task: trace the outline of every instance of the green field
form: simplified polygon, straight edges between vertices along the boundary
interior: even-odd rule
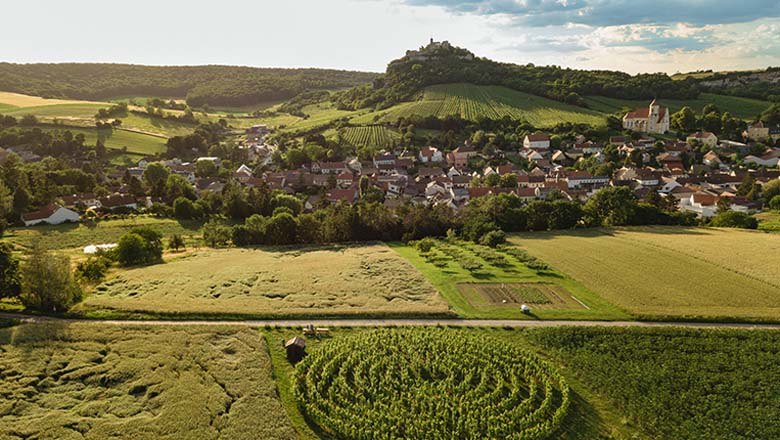
[[[0,330],[0,439],[31,438],[45,439],[116,438],[153,439],[169,438],[229,439],[295,439],[295,432],[278,397],[267,346],[256,330],[224,327],[125,327],[97,324],[28,324]]]
[[[643,227],[612,230],[601,229],[566,232],[518,234],[510,240],[582,284],[608,301],[642,319],[700,319],[780,321],[780,252],[780,235],[732,229],[661,227]]]
[[[606,120],[598,112],[499,86],[480,86],[469,84],[445,84],[426,88],[421,100],[412,102],[402,103],[382,111],[369,113],[352,119],[354,123],[372,123],[378,115],[380,122],[393,122],[402,117],[407,117],[413,114],[424,116],[431,115],[441,117],[452,115],[459,115],[465,119],[476,120],[479,116],[498,119],[507,116],[519,120],[525,120],[537,127],[550,127],[562,122],[582,123],[602,126]]]
[[[380,125],[374,125],[372,126],[350,127],[345,128],[343,132],[343,139],[350,144],[356,146],[365,146],[389,149],[400,143],[401,135],[397,132]]]
[[[148,134],[135,132],[124,129],[99,129],[92,127],[80,127],[64,125],[40,125],[39,127],[46,131],[68,130],[75,134],[84,134],[87,145],[95,145],[97,140],[101,140],[108,149],[118,150],[122,150],[126,147],[128,153],[143,155],[153,155],[165,151],[167,139],[163,137],[155,136]]]
[[[624,319],[628,316],[576,281],[555,271],[548,270],[540,271],[530,268],[508,253],[496,251],[485,247],[464,242],[450,243],[440,241],[429,253],[423,253],[411,245],[393,244],[392,249],[405,258],[437,288],[459,315],[472,318],[519,319]],[[510,300],[505,303],[491,295],[491,290],[514,290],[513,294],[523,296],[516,290],[535,288],[535,295],[516,302]],[[555,304],[544,301],[535,302],[533,297],[549,290],[560,292],[560,298],[551,297]],[[533,315],[522,314],[521,306],[524,302],[530,304]],[[470,270],[463,266],[467,260],[482,266],[475,270]]]
[[[767,211],[754,215],[759,221],[758,229],[769,232],[780,232],[780,212],[774,211]]]
[[[780,331],[722,330],[563,328],[528,329],[524,335],[563,369],[564,374],[574,388],[578,381],[591,393],[606,401],[604,405],[621,416],[621,425],[637,427],[641,435],[624,438],[660,439],[780,439],[780,382],[774,379],[780,376],[780,365],[777,361],[780,344]]]
[[[190,245],[198,244],[201,236],[199,222],[187,222],[143,216],[138,216],[127,219],[100,221],[93,225],[85,223],[77,224],[45,225],[29,227],[15,227],[6,231],[3,240],[24,248],[29,248],[36,239],[45,248],[80,255],[84,247],[91,244],[116,243],[123,234],[136,227],[149,227],[159,232],[166,238],[174,234],[182,235]]]
[[[410,265],[386,246],[378,244],[359,246],[337,246],[285,249],[203,249],[163,264],[123,271],[101,284],[74,311],[97,317],[106,311],[115,314],[179,315],[257,317],[315,316],[450,316],[449,307],[432,286]]]
[[[698,99],[690,100],[659,99],[659,102],[669,108],[671,112],[677,112],[684,106],[688,106],[698,114],[702,109],[706,104],[714,104],[723,112],[727,111],[736,117],[751,121],[770,106],[771,102],[741,97],[702,93]],[[609,114],[622,112],[626,108],[632,109],[649,106],[649,101],[639,100],[624,100],[599,96],[589,96],[585,98],[590,109]]]

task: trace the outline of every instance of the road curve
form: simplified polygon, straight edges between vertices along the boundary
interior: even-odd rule
[[[705,329],[741,329],[780,330],[780,324],[709,322],[630,321],[549,320],[506,320],[484,319],[318,319],[243,320],[109,320],[69,319],[19,314],[0,313],[0,317],[20,319],[24,322],[68,322],[91,323],[103,325],[140,326],[223,326],[227,325],[253,327],[301,327],[311,325],[318,327],[385,327],[420,326],[488,327],[534,328],[539,327],[619,327],[664,328],[675,327]]]

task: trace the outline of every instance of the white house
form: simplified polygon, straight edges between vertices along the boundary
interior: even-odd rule
[[[757,166],[761,166],[765,167],[772,168],[776,167],[780,161],[780,149],[773,149],[768,151],[760,157],[749,155],[744,158],[744,164],[753,164]]]
[[[43,223],[54,225],[61,224],[67,222],[78,222],[80,218],[79,214],[76,212],[56,204],[50,204],[37,211],[22,214],[22,219],[26,227]]]
[[[700,192],[692,193],[689,198],[682,198],[680,201],[680,211],[686,211],[695,212],[698,216],[706,218],[712,217],[716,214],[718,207],[717,205],[719,197],[711,194]]]
[[[546,150],[550,148],[550,138],[547,134],[538,132],[525,136],[523,143],[524,147],[535,150]]]
[[[686,139],[687,142],[696,141],[700,142],[703,145],[710,146],[708,147],[713,148],[717,145],[718,139],[716,135],[710,132],[703,131],[699,131],[688,136]]]
[[[664,133],[669,131],[670,123],[669,111],[666,106],[662,106],[653,100],[648,107],[635,109],[635,110],[624,115],[623,120],[623,127],[631,131],[651,133]]]

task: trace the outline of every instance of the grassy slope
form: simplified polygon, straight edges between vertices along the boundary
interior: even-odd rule
[[[93,316],[104,316],[104,311],[120,314],[142,314],[168,316],[246,317],[334,316],[445,316],[450,314],[448,306],[432,286],[405,261],[383,245],[368,245],[281,249],[205,249],[164,264],[122,271],[99,286],[75,311]]]
[[[29,227],[14,227],[6,231],[3,239],[23,248],[29,248],[36,238],[44,248],[60,251],[74,255],[81,255],[83,247],[91,244],[116,243],[123,234],[136,227],[149,227],[161,233],[166,238],[173,234],[181,234],[190,246],[196,244],[200,241],[200,223],[179,221],[167,219],[160,219],[152,217],[140,216],[128,219],[101,221],[92,226],[85,223],[79,224],[44,225]]]
[[[425,261],[414,247],[394,242],[391,246],[399,255],[404,257],[436,287],[460,316],[471,318],[517,319],[590,319],[594,320],[625,319],[627,315],[574,280],[554,272],[540,275],[509,257],[506,258],[513,262],[511,267],[501,269],[493,267],[484,262],[483,269],[477,274],[470,273],[452,261],[448,261],[446,267],[439,268]],[[549,283],[562,286],[591,309],[536,309],[533,316],[523,314],[518,307],[504,306],[493,306],[475,307],[466,299],[457,287],[459,283],[481,283],[517,282],[530,283]],[[475,254],[470,255],[477,259]]]
[[[62,125],[40,125],[39,127],[45,131],[68,130],[75,135],[80,133],[85,136],[87,145],[93,145],[99,140],[103,141],[105,146],[110,149],[120,150],[126,147],[128,153],[132,153],[140,155],[153,155],[157,153],[164,152],[166,147],[166,139],[161,137],[131,131],[123,129],[102,129]]]
[[[722,112],[729,111],[733,116],[748,120],[752,119],[769,107],[770,102],[746,98],[706,93],[702,93],[698,99],[692,100],[683,100],[663,99],[659,100],[660,103],[669,107],[671,112],[675,112],[684,106],[688,106],[696,112],[700,112],[706,104],[715,104]],[[647,101],[625,100],[596,96],[587,96],[586,101],[592,109],[605,113],[610,113],[622,112],[624,107],[632,109],[649,105]]]
[[[146,439],[171,438],[294,439],[295,432],[281,405],[272,376],[271,360],[262,337],[254,330],[246,328],[211,327],[127,327],[87,324],[27,324],[0,330],[0,371],[4,372],[0,379],[0,438],[83,438],[123,438]]]
[[[652,319],[707,319],[780,321],[780,274],[776,269],[780,263],[780,256],[776,250],[780,245],[780,236],[749,231],[663,227],[646,227],[614,230],[587,230],[568,232],[519,234],[511,241],[520,245],[555,268],[577,280],[609,301],[641,318]]]
[[[515,119],[524,119],[536,126],[547,127],[562,122],[587,123],[595,125],[604,125],[605,121],[602,115],[595,111],[562,103],[545,98],[520,92],[501,86],[480,86],[469,84],[445,84],[426,88],[422,99],[418,101],[402,103],[385,110],[366,114],[352,120],[356,123],[372,123],[377,115],[381,121],[396,121],[399,117],[414,114],[425,116],[432,115],[442,117],[458,113],[463,118],[475,120],[479,115],[494,118],[509,116]]]

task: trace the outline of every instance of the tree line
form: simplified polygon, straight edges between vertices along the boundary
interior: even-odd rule
[[[369,82],[377,75],[373,73],[323,69],[292,69],[225,66],[150,66],[119,64],[68,63],[58,64],[22,64],[0,63],[0,90],[53,98],[94,99],[105,99],[121,96],[154,96],[185,97],[190,107],[213,106],[238,106],[251,105],[266,101],[288,99],[305,91],[344,88]]]

